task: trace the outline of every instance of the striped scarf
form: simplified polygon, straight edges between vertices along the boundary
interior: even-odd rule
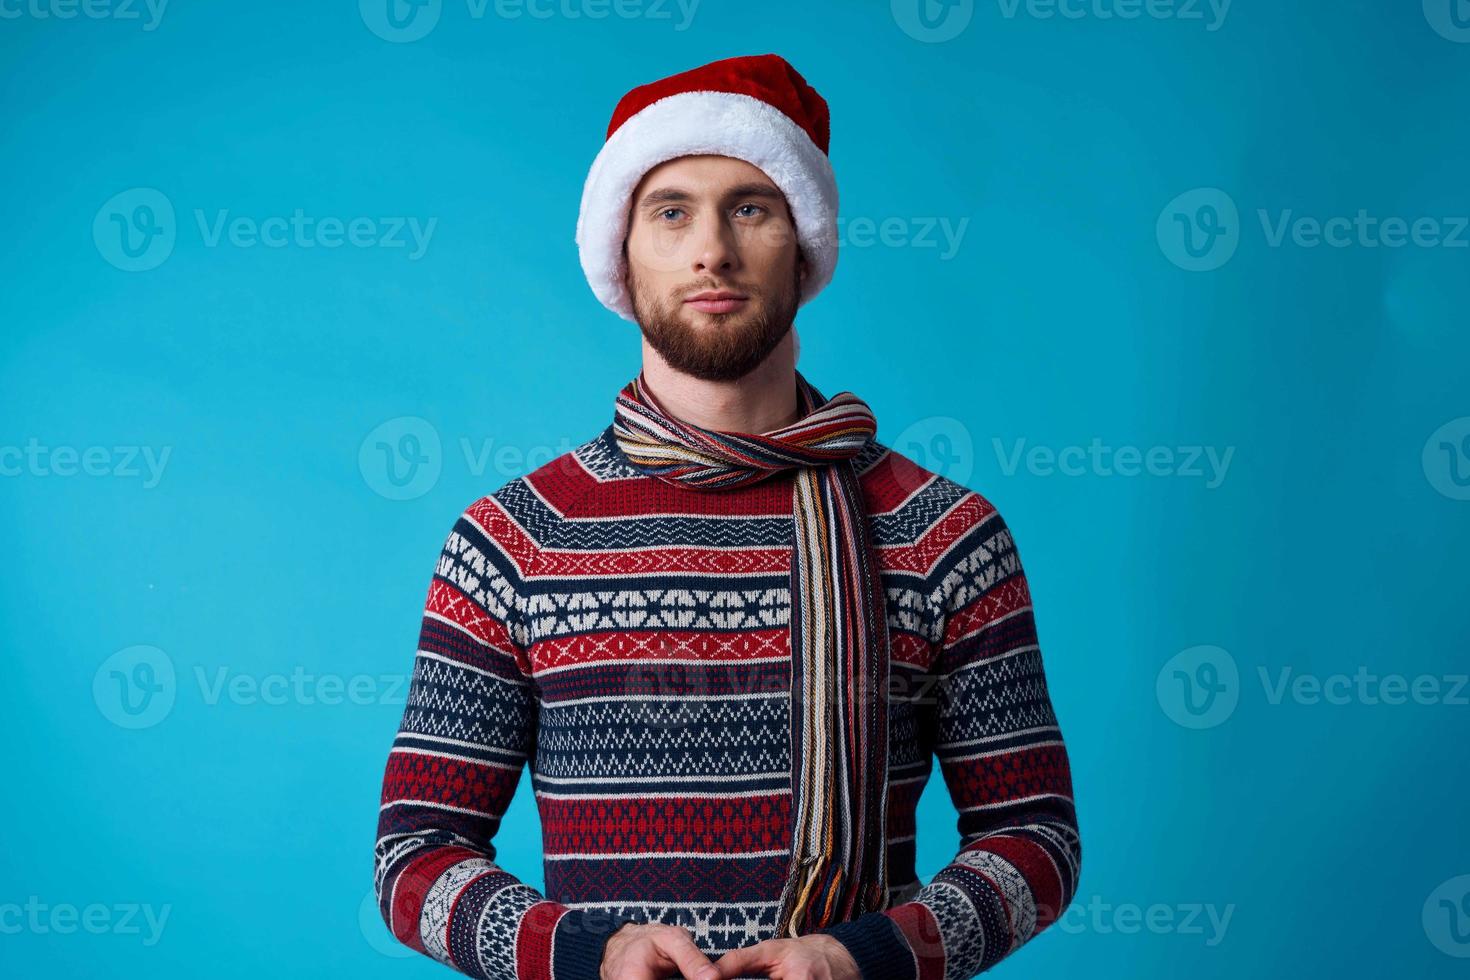
[[[768,433],[748,434],[705,429],[673,417],[654,399],[641,372],[618,393],[613,428],[618,446],[634,465],[661,480],[698,490],[719,490],[749,485],[795,467],[793,514],[795,529],[791,576],[791,717],[793,841],[792,859],[777,921],[777,936],[792,938],[887,906],[888,638],[884,600],[853,457],[875,436],[876,422],[867,404],[848,391],[827,400],[796,371],[800,419]]]

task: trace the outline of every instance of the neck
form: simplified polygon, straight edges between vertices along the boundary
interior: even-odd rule
[[[732,381],[707,381],[675,370],[643,339],[643,373],[646,384],[665,410],[681,420],[706,429],[753,434],[765,433],[795,422],[799,415],[795,379],[795,331],[794,326],[765,360],[748,374]]]

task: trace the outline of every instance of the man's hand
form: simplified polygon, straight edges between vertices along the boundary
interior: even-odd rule
[[[832,936],[824,934],[810,934],[797,938],[780,938],[768,940],[724,954],[717,962],[720,980],[752,976],[770,977],[779,980],[861,980],[861,975],[856,962],[843,944]]]
[[[659,980],[674,975],[694,980],[719,980],[720,974],[717,968],[698,948],[687,930],[679,926],[660,924],[627,923],[616,929],[606,942],[600,970],[601,980]]]

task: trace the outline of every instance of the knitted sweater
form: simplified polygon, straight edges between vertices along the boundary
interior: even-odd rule
[[[682,925],[710,958],[772,937],[792,849],[789,638],[793,474],[789,470],[744,488],[711,492],[670,485],[637,469],[621,454],[609,426],[595,438],[468,506],[448,535],[429,586],[407,704],[386,764],[376,847],[375,885],[383,918],[397,939],[468,976],[509,980],[596,980],[607,936],[626,921]],[[855,459],[882,576],[890,641],[888,908],[822,929],[845,944],[867,979],[956,980],[987,969],[1054,921],[1076,893],[1081,854],[1067,755],[1050,701],[1026,582],[1011,535],[995,508],[982,497],[873,440]],[[544,895],[498,864],[493,840],[527,764],[542,826]],[[915,877],[916,807],[936,757],[957,815],[961,849],[926,885]]]

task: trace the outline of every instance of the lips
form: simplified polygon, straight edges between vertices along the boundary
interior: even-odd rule
[[[738,309],[749,300],[745,295],[730,291],[720,290],[713,290],[700,292],[686,299],[685,304],[706,313],[727,313]]]

